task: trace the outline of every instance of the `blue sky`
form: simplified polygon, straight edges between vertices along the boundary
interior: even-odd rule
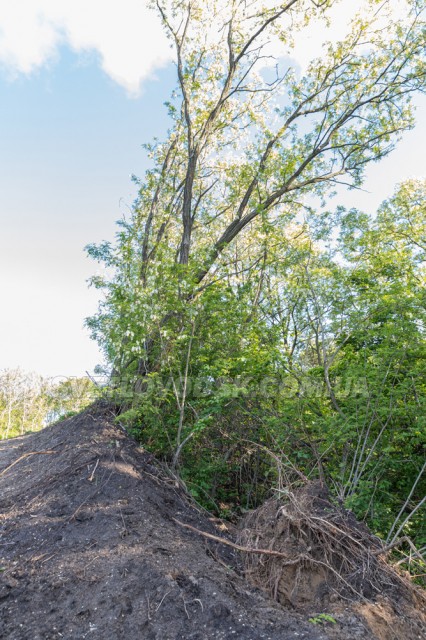
[[[156,78],[147,82],[140,98],[129,98],[126,91],[101,70],[95,56],[84,59],[64,47],[55,64],[30,75],[16,78],[13,82],[0,77],[0,183],[0,292],[3,310],[0,319],[0,369],[20,366],[27,370],[35,370],[45,375],[79,375],[92,368],[100,359],[96,346],[82,329],[83,318],[96,310],[96,292],[88,290],[85,281],[98,267],[84,255],[83,247],[89,243],[112,237],[115,231],[114,222],[129,210],[136,193],[129,174],[142,175],[146,165],[141,143],[164,133],[167,127],[166,110],[162,105],[169,95],[174,78],[173,67],[159,71]]]
[[[123,30],[118,42],[112,13],[110,27],[98,35],[96,19],[79,22],[77,15],[54,17],[62,25],[51,33],[35,22],[24,26],[33,39],[22,33],[13,13],[0,8],[0,298],[3,304],[0,319],[0,369],[16,367],[50,376],[82,375],[102,360],[97,348],[83,327],[84,318],[96,311],[97,293],[87,288],[86,280],[98,267],[85,256],[83,249],[86,244],[112,238],[115,232],[114,222],[129,210],[136,193],[129,174],[142,176],[147,164],[141,144],[155,136],[164,137],[168,124],[164,104],[174,84],[174,66],[165,62],[171,54],[163,41],[146,38],[129,43]],[[419,99],[418,124],[415,131],[407,133],[397,151],[383,162],[370,168],[365,186],[367,192],[343,194],[341,201],[348,206],[359,206],[371,210],[392,193],[396,182],[424,172],[423,146],[426,139],[426,102]],[[56,8],[52,0],[26,0],[36,15],[36,8]],[[121,17],[121,6],[137,11],[135,0],[124,0],[114,6]],[[139,55],[140,65],[133,59]]]

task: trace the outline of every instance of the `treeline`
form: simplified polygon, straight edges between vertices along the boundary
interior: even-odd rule
[[[81,411],[96,398],[97,386],[88,378],[72,377],[58,381],[54,379],[45,378],[34,373],[26,373],[18,369],[0,370],[0,439],[10,438],[30,432],[37,431],[48,425],[69,415]]]

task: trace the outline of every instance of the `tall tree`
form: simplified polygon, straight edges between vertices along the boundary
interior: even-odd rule
[[[168,105],[171,125],[167,140],[146,146],[153,166],[139,182],[139,195],[129,220],[122,220],[116,242],[89,247],[90,254],[107,265],[106,276],[92,279],[105,294],[97,315],[87,322],[104,350],[113,374],[115,392],[127,411],[121,416],[152,451],[179,467],[194,493],[210,505],[254,506],[283,474],[283,463],[328,478],[337,493],[384,533],[405,503],[416,512],[408,523],[417,523],[422,510],[416,506],[422,478],[422,423],[415,414],[420,405],[424,330],[421,286],[424,243],[423,184],[406,184],[381,208],[376,220],[353,210],[326,216],[312,214],[313,195],[323,203],[339,184],[360,187],[367,164],[380,160],[392,150],[403,131],[414,125],[411,96],[425,87],[423,4],[414,0],[402,4],[406,13],[392,16],[392,3],[366,0],[343,40],[331,44],[303,71],[291,56],[309,24],[325,24],[338,1],[289,0],[285,2],[194,0],[157,0],[154,4],[176,52],[177,87]],[[399,473],[403,459],[405,475]]]
[[[237,264],[244,255],[261,266],[266,236],[284,228],[300,209],[307,194],[327,195],[341,182],[354,186],[360,185],[366,165],[385,156],[393,147],[401,132],[413,125],[410,95],[424,87],[424,35],[421,19],[421,2],[407,2],[405,15],[396,20],[388,13],[390,3],[367,0],[363,12],[353,19],[350,32],[341,42],[332,45],[301,74],[290,57],[295,44],[310,21],[324,25],[334,1],[294,0],[264,3],[235,0],[224,5],[216,0],[158,0],[154,3],[176,52],[177,88],[169,104],[171,127],[167,141],[146,146],[154,164],[140,184],[139,197],[129,222],[123,223],[116,246],[89,247],[90,253],[116,269],[112,280],[93,279],[95,285],[106,288],[106,298],[98,316],[88,321],[116,371],[134,372],[139,377],[156,368],[154,327],[163,328],[219,278],[227,276],[230,264]],[[282,49],[271,66],[271,47],[276,51],[277,42]]]

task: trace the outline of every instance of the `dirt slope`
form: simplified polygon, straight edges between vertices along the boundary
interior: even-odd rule
[[[215,639],[268,640],[346,638],[373,638],[364,624],[349,612],[330,630],[308,623],[308,616],[283,608],[251,585],[238,573],[238,560],[231,549],[207,540],[178,525],[174,518],[203,530],[222,535],[212,520],[194,508],[176,483],[162,473],[155,461],[112,423],[106,411],[93,409],[36,434],[0,442],[0,637],[10,640],[104,639],[191,640]]]
[[[217,534],[214,525],[191,506],[182,491],[169,479],[162,476],[152,459],[103,415],[88,412],[35,434],[0,443],[0,510],[1,516],[0,571],[0,637],[10,640],[39,640],[96,638],[109,639],[185,640],[230,638],[283,640],[293,638],[317,639],[324,636],[303,618],[289,614],[246,583],[230,566],[236,562],[227,549],[219,550],[212,544],[177,525],[172,517]]]

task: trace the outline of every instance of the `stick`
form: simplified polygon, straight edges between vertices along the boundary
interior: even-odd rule
[[[266,549],[250,548],[239,545],[228,540],[214,535],[200,530],[188,524],[183,523],[175,518],[172,519],[181,526],[190,530],[202,536],[212,540],[231,547],[241,552],[259,554],[274,556],[288,559],[288,555],[281,552]],[[289,564],[295,564],[299,561],[298,557],[297,559],[289,561]]]
[[[98,458],[94,468],[89,478],[87,479],[91,482],[93,481],[94,475],[98,466],[99,462],[99,458]]]
[[[386,553],[395,547],[400,545],[402,542],[407,542],[411,549],[414,553],[414,557],[418,556],[422,559],[422,555],[416,547],[408,536],[404,536],[398,539],[379,550],[373,552],[373,555],[381,555]]]
[[[183,523],[175,518],[172,519],[181,526],[207,538],[231,547],[242,552],[249,553],[266,555],[284,558],[287,560],[281,564],[285,566],[295,565],[304,560],[308,562],[311,562],[325,567],[337,576],[337,578],[341,581],[363,600],[367,602],[368,600],[363,596],[332,567],[328,563],[317,560],[305,554],[301,554],[296,558],[292,559],[288,559],[288,555],[281,552],[266,549],[250,548],[239,545],[227,540],[200,530],[188,524]]]
[[[10,469],[19,462],[24,459],[31,456],[36,455],[46,455],[55,453],[55,451],[49,450],[46,451],[30,452],[23,455],[16,460],[11,464],[4,469],[0,474],[0,478],[2,476]]]

